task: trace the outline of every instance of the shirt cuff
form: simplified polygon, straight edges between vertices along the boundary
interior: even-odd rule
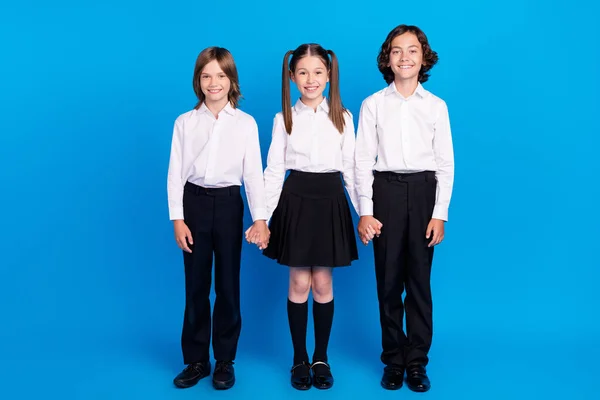
[[[169,216],[171,221],[176,220],[183,220],[184,218],[184,216],[183,207],[179,207],[175,208],[170,208],[169,211]]]
[[[258,220],[267,220],[269,216],[266,208],[256,208],[252,210],[251,209],[251,213],[253,221],[254,222]]]
[[[437,219],[445,221],[449,220],[448,219],[448,207],[447,207],[440,205],[435,205],[434,208],[432,216],[433,219]]]
[[[360,216],[372,216],[373,214],[373,201],[371,200],[363,200],[361,201],[360,202]]]

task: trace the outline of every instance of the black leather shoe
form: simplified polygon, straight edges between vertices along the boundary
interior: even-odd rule
[[[328,389],[332,387],[334,380],[333,376],[332,376],[329,364],[323,361],[317,361],[312,364],[311,368],[313,375],[313,386],[318,389]]]
[[[175,377],[173,382],[177,387],[182,388],[188,388],[193,386],[197,384],[199,380],[209,375],[210,373],[211,366],[209,361],[206,362],[192,363],[188,365],[182,372]]]
[[[291,370],[291,384],[295,389],[300,390],[307,390],[311,388],[312,383],[310,371],[310,367],[307,362],[302,362],[302,363],[294,365]]]
[[[410,390],[417,392],[425,392],[429,390],[431,385],[428,377],[427,376],[425,366],[418,364],[409,365],[407,369],[407,385]]]
[[[384,389],[391,390],[395,390],[399,389],[403,386],[404,372],[404,367],[396,365],[389,365],[384,368],[384,372],[381,381],[381,385]]]
[[[219,390],[223,390],[231,388],[235,382],[235,376],[234,369],[232,361],[217,361],[213,375],[212,383],[214,388]]]

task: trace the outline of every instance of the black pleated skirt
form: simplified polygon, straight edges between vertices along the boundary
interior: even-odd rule
[[[358,254],[354,226],[340,173],[311,173],[292,170],[284,183],[280,198],[269,225],[271,233],[269,244],[262,254],[275,260],[280,264],[292,267],[308,267],[315,266],[334,267],[349,266],[353,260],[358,260]]]

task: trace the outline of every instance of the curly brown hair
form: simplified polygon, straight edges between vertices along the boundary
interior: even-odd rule
[[[383,75],[383,77],[388,84],[391,84],[394,80],[394,73],[388,65],[392,42],[396,37],[408,32],[415,34],[422,47],[423,53],[423,61],[424,65],[421,66],[419,73],[419,82],[423,83],[427,81],[430,75],[429,72],[434,65],[438,62],[438,56],[436,52],[431,49],[427,37],[423,31],[416,26],[403,24],[394,28],[388,35],[381,47],[377,60],[378,64],[378,68]]]

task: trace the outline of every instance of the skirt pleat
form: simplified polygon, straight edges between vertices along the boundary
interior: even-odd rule
[[[295,267],[327,266],[332,267],[349,266],[358,256],[354,227],[348,202],[344,190],[340,173],[309,173],[297,171],[291,171],[283,186],[280,198],[269,225],[271,235],[268,247],[262,252],[266,256],[275,260],[280,264]]]

